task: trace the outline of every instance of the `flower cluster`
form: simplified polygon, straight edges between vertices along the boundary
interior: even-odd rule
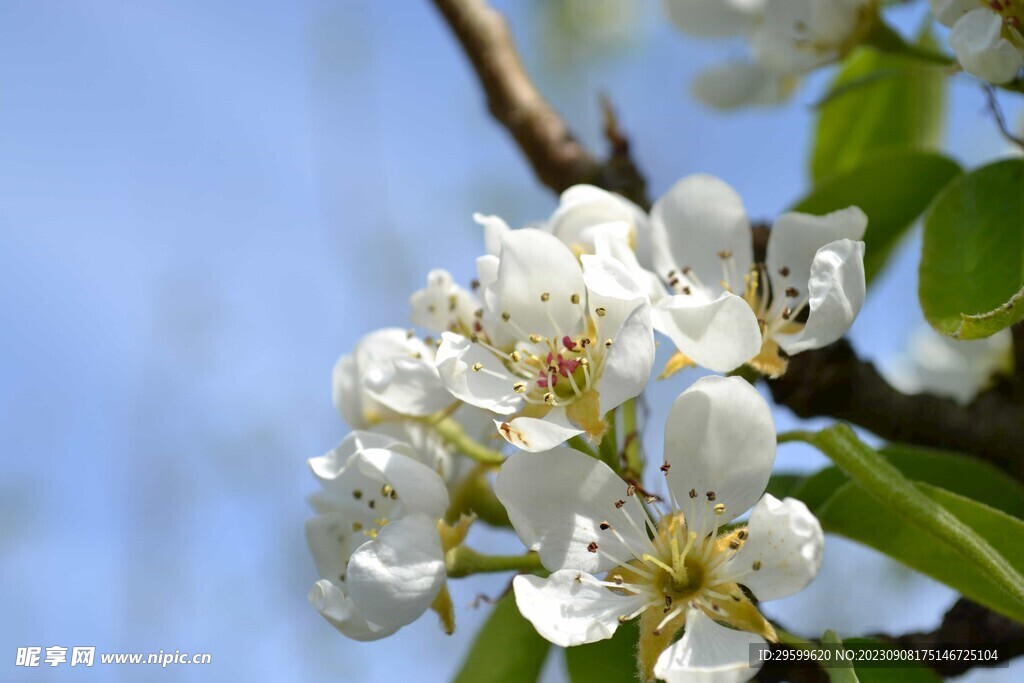
[[[824,540],[819,523],[801,502],[764,495],[777,443],[769,406],[749,382],[739,377],[705,376],[682,393],[671,407],[657,479],[649,489],[643,486],[643,459],[635,426],[637,402],[654,370],[656,332],[677,348],[661,377],[695,364],[724,373],[743,367],[773,378],[786,372],[787,356],[830,343],[848,330],[864,299],[863,236],[867,219],[856,206],[824,216],[786,213],[770,229],[765,256],[755,258],[752,227],[737,192],[713,176],[695,175],[680,180],[648,213],[628,200],[591,186],[576,186],[563,193],[557,210],[539,226],[512,229],[498,217],[478,215],[486,251],[476,261],[477,278],[464,289],[445,270],[434,270],[410,300],[412,322],[421,331],[390,328],[368,334],[334,366],[334,404],[354,431],[334,450],[309,462],[322,489],[310,499],[316,514],[307,524],[307,537],[320,577],[308,596],[315,608],[344,635],[357,640],[381,639],[433,609],[449,632],[455,627],[447,580],[475,572],[520,569],[512,588],[520,611],[548,641],[568,647],[610,638],[621,623],[639,618],[638,669],[646,680],[740,680],[751,676],[746,646],[777,638],[756,604],[799,591],[816,575]],[[482,504],[498,506],[502,513],[481,518],[513,527],[528,552],[519,556],[483,556],[463,544]]]
[[[699,75],[693,86],[695,95],[709,105],[720,108],[732,108],[746,105],[779,103],[787,98],[801,75],[841,58],[859,43],[876,19],[876,0],[665,0],[668,15],[680,30],[690,35],[709,38],[744,36],[749,44],[751,59],[747,61],[734,61],[712,67]]]
[[[949,37],[949,43],[964,70],[980,79],[996,84],[1004,84],[1016,79],[1024,63],[1024,3],[1019,0],[930,0],[933,13],[941,23],[952,28]]]

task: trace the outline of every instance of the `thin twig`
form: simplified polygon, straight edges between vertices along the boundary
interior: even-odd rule
[[[988,107],[995,120],[998,127],[1003,136],[1010,142],[1021,148],[1024,152],[1024,139],[1014,134],[1008,127],[1004,114],[996,96],[995,89],[992,85],[987,84],[982,88],[986,94]]]
[[[526,72],[503,16],[488,5],[487,0],[433,0],[465,52],[484,91],[491,114],[513,137],[541,182],[556,192],[560,192],[575,184],[589,183],[617,192],[646,208],[649,204],[643,179],[629,155],[628,141],[619,129],[609,105],[605,107],[606,134],[611,142],[611,152],[606,162],[595,158],[577,140],[563,119],[542,96]]]

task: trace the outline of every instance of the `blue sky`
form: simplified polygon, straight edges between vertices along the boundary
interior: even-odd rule
[[[481,245],[472,212],[500,213],[515,225],[547,216],[555,200],[537,184],[505,133],[491,122],[458,48],[427,2],[127,2],[78,0],[60,3],[7,2],[0,32],[0,441],[0,581],[2,678],[18,680],[385,680],[415,671],[420,681],[446,680],[484,613],[464,608],[477,592],[500,590],[501,579],[460,582],[454,589],[461,631],[446,639],[428,617],[381,644],[348,643],[309,608],[304,597],[316,574],[303,542],[304,496],[314,489],[304,461],[332,447],[346,431],[330,404],[330,367],[363,334],[379,326],[406,325],[408,295],[434,266],[468,280]],[[812,103],[826,80],[816,75],[786,107],[720,116],[690,100],[685,86],[699,67],[740,51],[737,45],[694,42],[671,30],[652,0],[623,1],[602,22],[534,0],[497,3],[508,11],[528,68],[585,142],[600,145],[597,92],[613,98],[655,196],[687,172],[715,172],[737,187],[753,217],[773,217],[805,192]],[[812,634],[830,626],[846,632],[929,627],[953,599],[951,592],[841,541],[834,541],[821,580],[777,613]],[[878,284],[851,336],[865,355],[882,359],[901,347],[915,319],[915,256],[912,242]],[[92,645],[113,653],[173,650],[213,652],[213,666],[158,671],[141,668],[14,670],[14,650],[24,645]],[[978,88],[958,79],[947,128],[951,152],[970,165],[1002,153]],[[695,374],[654,388],[648,445],[657,451],[667,403]],[[815,454],[782,451],[779,466],[810,467],[822,463]],[[479,545],[498,548],[508,538],[482,534]],[[901,10],[900,25],[915,26],[915,11]]]

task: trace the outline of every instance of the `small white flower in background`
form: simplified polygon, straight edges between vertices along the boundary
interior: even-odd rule
[[[744,680],[756,673],[748,667],[748,645],[775,639],[774,631],[744,591],[745,587],[759,601],[781,598],[801,590],[818,573],[824,540],[820,524],[803,503],[792,499],[780,501],[764,493],[775,457],[776,439],[770,409],[756,390],[740,378],[706,377],[675,399],[666,424],[664,466],[669,495],[660,519],[650,519],[634,488],[622,482],[606,464],[567,447],[556,449],[558,455],[520,453],[505,461],[494,487],[524,545],[537,551],[544,566],[553,572],[548,578],[524,575],[514,578],[514,591],[520,611],[550,641],[565,648],[610,638],[620,624],[640,616],[640,662],[642,671],[670,682],[696,680],[696,675],[729,675],[728,680]],[[753,506],[748,525],[725,527]],[[674,638],[682,627],[686,633],[675,643]]]
[[[307,541],[321,578],[308,593],[311,604],[344,635],[357,640],[375,640],[391,634],[421,616],[443,592],[446,578],[444,552],[437,524],[449,504],[444,482],[432,468],[420,462],[410,447],[383,435],[367,432],[353,432],[333,451],[309,461],[310,467],[323,488],[309,499],[316,513],[306,524]]]
[[[456,458],[451,448],[426,425],[414,418],[432,415],[453,405],[457,401],[448,392],[437,371],[435,363],[435,346],[400,328],[385,328],[370,333],[361,339],[353,352],[342,356],[335,365],[332,378],[332,392],[334,403],[341,416],[351,428],[378,432],[410,444],[428,460],[427,464],[449,481],[458,474],[461,458]],[[482,434],[485,421],[489,426],[489,419],[480,411],[464,406],[459,408],[456,417],[470,434]]]
[[[620,262],[607,257],[585,254],[578,259],[566,245],[550,233],[536,229],[503,230],[498,237],[498,252],[477,259],[482,303],[471,335],[444,332],[437,354],[437,369],[450,392],[465,403],[512,418],[496,421],[501,436],[521,449],[533,451],[545,450],[583,432],[596,441],[604,434],[603,414],[643,391],[653,366],[654,346],[649,307],[645,294]]]
[[[442,269],[435,269],[428,274],[426,287],[416,292],[410,297],[411,319],[413,324],[437,334],[447,331],[455,332],[466,335],[471,333],[476,322],[474,314],[481,304],[475,294],[456,284],[450,274]]]
[[[669,336],[683,355],[671,364],[672,370],[691,362],[715,371],[728,372],[745,363],[773,378],[785,373],[786,363],[779,350],[791,355],[835,342],[850,328],[866,296],[862,238],[868,219],[857,206],[820,216],[789,212],[777,218],[769,234],[765,266],[754,265],[751,226],[740,197],[730,186],[714,176],[699,174],[683,178],[655,203],[651,216],[654,266],[675,294],[658,302],[653,311],[655,328]]]
[[[985,339],[965,341],[957,340],[935,332],[928,325],[921,325],[913,334],[907,349],[891,361],[880,366],[886,379],[902,393],[913,394],[925,392],[954,399],[962,405],[967,405],[977,396],[978,392],[991,384],[995,375],[1012,372],[1012,336],[1010,330],[1003,330]]]
[[[933,13],[941,23],[952,28],[949,38],[949,43],[964,70],[980,79],[997,84],[1003,84],[1015,80],[1024,64],[1024,34],[1021,29],[1024,24],[1024,4],[1019,0],[930,0]]]
[[[778,103],[786,99],[796,84],[797,77],[841,58],[859,42],[876,18],[876,0],[664,0],[670,19],[685,33],[699,37],[716,38],[741,35],[746,37],[752,53],[751,61],[735,61],[715,66],[700,74],[694,84],[694,94],[708,105],[726,109],[745,105]]]

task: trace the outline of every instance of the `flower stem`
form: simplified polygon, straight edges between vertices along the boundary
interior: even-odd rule
[[[799,649],[811,649],[816,646],[813,642],[798,636],[778,627],[779,626],[773,623],[773,626],[779,642],[788,646]]]
[[[641,450],[641,438],[637,426],[636,398],[630,398],[623,405],[624,452],[627,472],[639,478],[643,471],[643,462]]]
[[[495,495],[486,475],[493,466],[481,463],[475,466],[450,492],[450,503],[444,519],[451,524],[455,523],[462,514],[474,514],[481,520],[493,526],[509,527],[510,523],[507,512]]]
[[[599,445],[598,449],[599,459],[604,462],[617,474],[622,475],[622,469],[619,457],[617,443],[616,428],[617,410],[612,410],[606,415],[607,429]]]
[[[519,555],[485,555],[463,545],[450,549],[446,555],[446,561],[447,577],[452,578],[458,578],[480,573],[491,573],[512,571],[521,572],[532,572],[545,570],[537,553],[532,551]]]
[[[597,453],[581,435],[576,435],[568,440],[568,445],[572,448],[598,460],[599,457]]]
[[[451,418],[444,418],[437,421],[428,423],[444,440],[456,448],[465,455],[482,464],[494,466],[499,466],[504,462],[505,458],[503,454],[481,444],[466,434],[459,423]]]

